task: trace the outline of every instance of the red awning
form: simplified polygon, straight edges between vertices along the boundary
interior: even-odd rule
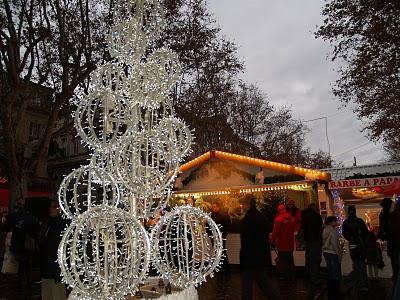
[[[396,181],[390,185],[386,187],[385,186],[384,193],[386,195],[400,194],[400,180],[398,180]]]
[[[47,197],[49,197],[53,196],[53,193],[52,192],[42,191],[28,191],[27,196],[27,198]],[[0,188],[0,206],[7,207],[8,205],[9,197],[9,193],[8,189],[2,188]]]

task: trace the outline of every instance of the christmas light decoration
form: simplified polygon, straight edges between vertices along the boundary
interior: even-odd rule
[[[89,210],[76,218],[66,231],[60,244],[58,256],[64,261],[60,266],[64,280],[81,296],[93,299],[123,299],[128,294],[134,293],[146,274],[148,268],[150,243],[145,230],[139,222],[125,211],[105,205],[100,205]]]
[[[300,175],[300,176],[312,178],[312,180],[319,180],[330,181],[331,177],[329,173],[321,171],[289,165],[265,160],[237,154],[215,150],[207,152],[188,162],[184,164],[180,167],[180,171],[184,172],[208,160],[212,157],[243,163],[252,165],[263,168],[267,168],[283,172]]]
[[[198,285],[205,281],[205,277],[213,273],[221,259],[223,247],[222,239],[218,227],[209,215],[197,208],[190,206],[177,206],[169,213],[163,216],[156,226],[153,228],[151,236],[152,245],[152,249],[154,257],[153,261],[157,270],[174,285],[179,287],[186,288],[193,284]]]
[[[337,218],[338,224],[338,231],[341,236],[342,233],[342,227],[343,223],[346,218],[345,205],[343,200],[340,195],[340,191],[338,189],[334,189],[332,192],[334,203],[334,212]]]
[[[119,204],[120,196],[120,191],[112,176],[100,169],[90,165],[88,166],[84,166],[74,171],[64,178],[60,186],[58,193],[58,195],[60,206],[65,216],[71,219],[97,205],[104,204],[108,204],[112,206],[116,206]]]
[[[193,140],[191,132],[183,122],[175,117],[173,107],[169,98],[170,90],[181,76],[177,55],[166,48],[155,49],[155,44],[161,33],[164,13],[159,0],[118,0],[114,2],[113,21],[107,40],[111,61],[100,66],[91,76],[91,85],[88,95],[77,96],[74,123],[78,134],[82,140],[93,152],[89,165],[77,169],[64,178],[59,188],[59,201],[65,216],[73,221],[65,232],[57,254],[64,282],[73,288],[73,294],[81,299],[122,299],[135,293],[140,283],[145,279],[150,259],[162,276],[178,287],[184,288],[201,283],[216,270],[222,256],[222,238],[219,228],[208,215],[193,207],[177,208],[163,217],[153,230],[150,241],[143,224],[147,218],[154,218],[167,204],[171,194],[171,186],[177,175],[180,163],[189,152]]]

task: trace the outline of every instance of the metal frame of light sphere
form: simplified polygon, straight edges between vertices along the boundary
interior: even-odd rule
[[[71,219],[83,213],[92,207],[102,204],[107,204],[111,206],[118,206],[120,199],[120,191],[112,176],[105,172],[100,168],[89,165],[87,166],[83,166],[75,170],[65,177],[61,183],[58,193],[58,198],[61,210],[67,218]]]
[[[134,294],[140,282],[145,278],[148,268],[150,244],[146,231],[137,219],[132,217],[128,212],[105,205],[101,205],[91,209],[74,219],[64,234],[58,250],[58,260],[64,280],[73,288],[74,292],[89,299],[125,299],[127,294]]]
[[[223,248],[221,232],[209,215],[194,207],[177,207],[165,215],[153,229],[151,246],[142,223],[145,219],[153,217],[166,206],[170,197],[172,185],[179,169],[179,165],[189,153],[193,140],[192,132],[182,120],[174,117],[174,111],[170,96],[171,89],[182,76],[177,54],[166,48],[156,48],[155,42],[160,36],[165,22],[161,0],[116,0],[113,4],[113,22],[107,40],[111,60],[98,67],[91,75],[91,83],[88,95],[76,94],[74,122],[77,133],[93,152],[89,165],[79,168],[63,179],[59,191],[59,203],[66,217],[73,220],[65,232],[58,250],[58,260],[64,281],[73,288],[73,293],[83,299],[121,299],[134,293],[145,278],[150,258],[162,277],[169,279],[172,285],[183,288],[199,284],[216,271],[222,256]]]
[[[183,288],[186,288],[193,284],[196,286],[202,283],[206,277],[214,272],[220,263],[223,253],[223,240],[218,225],[212,220],[210,216],[199,209],[191,206],[176,207],[170,212],[163,216],[153,229],[151,235],[152,251],[153,257],[152,261],[155,267],[162,276],[170,281],[172,285]]]

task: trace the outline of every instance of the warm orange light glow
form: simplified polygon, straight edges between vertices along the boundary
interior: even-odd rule
[[[307,174],[311,174],[315,175],[315,179],[330,181],[331,177],[329,173],[323,172],[316,170],[305,168],[274,162],[251,157],[235,154],[216,150],[214,151],[209,151],[188,162],[184,164],[180,167],[180,172],[184,172],[190,169],[203,163],[211,158],[213,153],[214,157],[238,162],[252,165],[264,168],[268,168],[280,171],[298,175],[305,177]]]
[[[311,184],[307,181],[298,181],[300,182],[284,183],[280,183],[265,185],[258,186],[234,187],[228,189],[216,190],[209,190],[187,191],[177,191],[173,192],[173,195],[176,196],[178,195],[186,197],[193,196],[204,196],[221,195],[225,195],[238,193],[243,194],[245,193],[264,192],[275,190],[300,190],[311,187]]]

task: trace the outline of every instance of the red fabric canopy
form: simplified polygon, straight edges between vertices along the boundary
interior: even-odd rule
[[[9,197],[9,193],[8,189],[4,188],[0,188],[0,206],[7,207],[8,205]],[[52,192],[42,191],[28,191],[27,196],[27,198],[44,197],[50,197],[54,194]]]
[[[394,182],[390,185],[388,186],[384,189],[384,194],[387,195],[400,194],[400,180],[398,180]]]

